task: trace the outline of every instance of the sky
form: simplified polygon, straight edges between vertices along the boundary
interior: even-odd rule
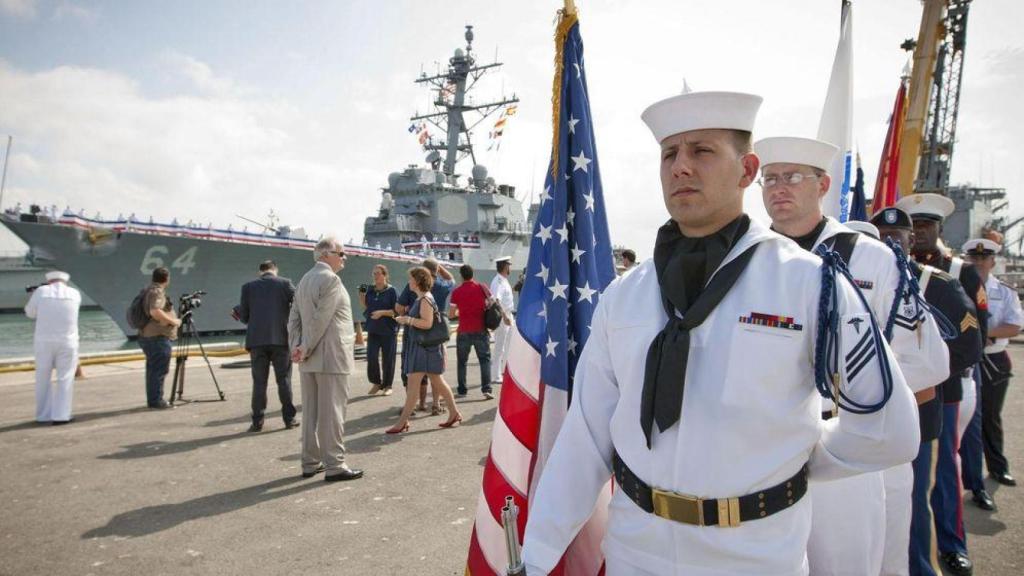
[[[425,155],[407,128],[413,113],[430,111],[430,93],[412,81],[423,71],[435,72],[464,41],[464,25],[474,25],[477,63],[502,62],[506,65],[480,83],[476,101],[514,95],[521,99],[517,114],[509,120],[499,151],[478,150],[478,159],[500,183],[512,184],[524,205],[539,194],[549,155],[554,18],[562,0],[311,1],[299,2],[205,0],[106,2],[75,0],[0,0],[0,135],[14,137],[2,206],[36,203],[111,217],[133,214],[142,219],[209,222],[218,227],[247,225],[239,216],[262,221],[272,209],[284,224],[305,228],[312,237],[329,234],[360,242],[364,218],[376,213],[388,174],[422,162]],[[648,104],[681,91],[685,80],[694,90],[739,90],[764,96],[754,136],[815,136],[839,33],[840,0],[577,0],[598,152],[612,241],[650,256],[657,228],[668,218],[660,194],[658,148],[639,115]],[[1024,124],[1024,38],[1016,24],[1024,20],[1024,1],[987,0],[972,4],[952,182],[1007,188],[1013,214],[1024,214],[1024,143],[1017,133]],[[921,13],[920,0],[854,0],[854,139],[862,155],[868,190],[872,189],[888,119],[907,55],[898,45],[917,35]],[[754,217],[765,218],[758,187],[747,190],[746,208]],[[0,233],[0,250],[17,250],[20,244],[6,229]],[[478,126],[473,141],[483,144],[494,117]]]

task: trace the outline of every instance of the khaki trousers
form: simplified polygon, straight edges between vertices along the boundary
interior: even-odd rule
[[[302,407],[302,444],[301,463],[303,472],[313,472],[322,462],[327,476],[345,467],[344,461],[345,451],[343,440],[344,427],[349,391],[348,375],[320,373],[300,372]]]

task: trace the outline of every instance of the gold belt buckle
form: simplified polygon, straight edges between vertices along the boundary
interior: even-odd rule
[[[736,527],[740,525],[740,515],[739,498],[722,498],[717,500],[718,516],[718,527]]]
[[[652,499],[655,514],[660,517],[692,525],[704,526],[703,499],[652,488]]]

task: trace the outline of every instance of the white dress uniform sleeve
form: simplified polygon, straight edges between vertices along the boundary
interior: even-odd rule
[[[948,349],[941,337],[936,321],[912,298],[908,300],[900,296],[901,302],[897,308],[893,326],[891,346],[907,384],[913,392],[919,392],[940,384],[949,377],[949,358]],[[908,273],[899,269],[894,263],[886,269],[883,304],[886,316],[879,315],[880,327],[884,330],[899,284],[899,275]]]
[[[593,315],[592,331],[579,360],[573,391],[573,400],[541,477],[531,505],[524,538],[523,557],[528,576],[544,576],[552,570],[591,514],[601,490],[611,477],[613,450],[610,421],[619,399],[619,390],[611,364],[607,333],[606,294]]]
[[[912,461],[919,449],[920,437],[916,403],[891,349],[882,338],[882,350],[892,372],[892,394],[881,410],[866,414],[851,413],[840,408],[838,416],[822,422],[822,432],[809,460],[810,477],[816,481],[827,481],[887,468]],[[854,287],[844,277],[838,277],[838,308],[840,312],[839,368],[842,391],[847,397],[861,404],[877,403],[882,398],[882,385],[877,354],[871,343],[869,327],[870,313],[861,303]]]
[[[1003,319],[1001,323],[1024,327],[1024,314],[1019,297],[1016,291],[1010,288],[1004,286],[1005,291],[1008,295],[1008,306],[1004,307]]]

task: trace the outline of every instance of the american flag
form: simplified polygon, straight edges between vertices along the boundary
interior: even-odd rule
[[[560,11],[556,39],[556,68],[554,84],[552,156],[531,241],[530,253],[496,417],[468,554],[466,574],[474,576],[505,574],[507,554],[500,518],[506,496],[512,496],[520,510],[518,530],[522,540],[531,497],[571,401],[576,364],[589,335],[591,318],[603,289],[616,277],[604,206],[583,58],[583,47],[575,12]],[[591,517],[552,574],[592,576],[602,573],[603,561],[599,546],[604,533],[604,515],[611,490],[607,490]]]

